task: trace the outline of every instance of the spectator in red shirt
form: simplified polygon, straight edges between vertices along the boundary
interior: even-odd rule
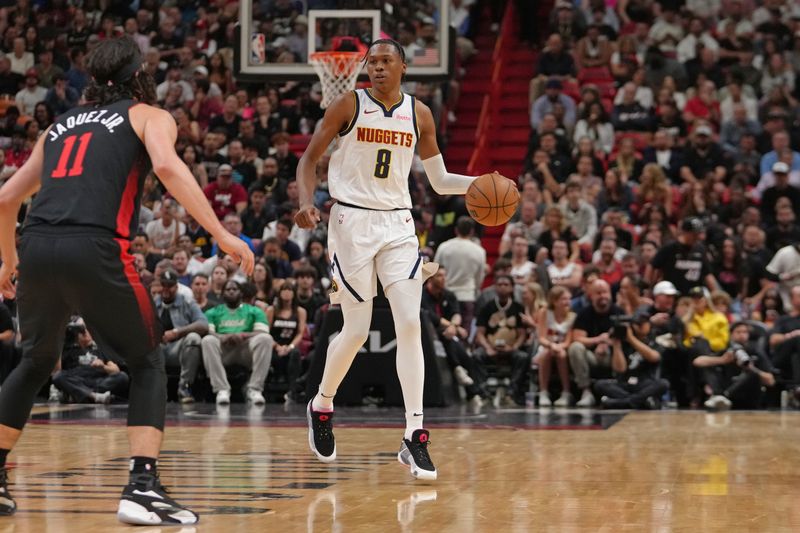
[[[683,119],[690,125],[698,119],[712,122],[717,129],[720,123],[720,105],[716,93],[716,88],[713,82],[709,81],[705,81],[700,86],[696,96],[688,100],[684,108]]]
[[[247,206],[247,193],[243,186],[234,182],[232,178],[233,168],[227,164],[223,164],[218,168],[216,180],[205,187],[204,192],[218,218],[223,219],[227,214],[232,213],[241,214]]]

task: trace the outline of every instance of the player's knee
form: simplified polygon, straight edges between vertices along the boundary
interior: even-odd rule
[[[393,317],[395,325],[396,336],[398,339],[403,338],[410,338],[415,339],[420,337],[421,333],[421,326],[419,316],[419,314],[405,313],[395,313]]]

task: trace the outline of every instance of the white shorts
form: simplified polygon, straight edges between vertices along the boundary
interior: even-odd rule
[[[355,302],[368,301],[377,295],[377,278],[385,288],[398,281],[406,279],[422,279],[422,259],[419,249],[419,242],[415,232],[415,223],[409,210],[381,211],[348,207],[337,203],[332,207],[328,227],[328,251],[332,266],[333,280],[330,296],[331,303],[338,304],[346,297]]]

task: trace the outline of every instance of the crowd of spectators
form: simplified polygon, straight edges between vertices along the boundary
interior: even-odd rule
[[[795,79],[800,60],[800,4],[786,0],[694,2],[690,0],[556,1],[539,39],[542,43],[530,88],[530,144],[519,183],[523,198],[518,220],[507,226],[498,251],[512,260],[512,277],[520,287],[535,281],[546,296],[548,314],[533,322],[544,331],[531,366],[538,369],[541,405],[550,405],[549,389],[566,391],[555,403],[571,405],[573,390],[579,406],[593,405],[598,399],[610,407],[654,407],[666,400],[682,406],[757,407],[776,400],[775,389],[795,390],[799,377],[789,355],[800,300],[800,232],[800,86]],[[572,298],[575,320],[555,305],[565,288]],[[560,383],[548,383],[552,361],[556,361]],[[515,276],[520,267],[530,275]]]

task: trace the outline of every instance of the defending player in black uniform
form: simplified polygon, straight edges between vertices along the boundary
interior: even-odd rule
[[[199,516],[171,499],[159,482],[156,464],[163,436],[166,395],[166,377],[159,343],[162,335],[152,300],[139,279],[128,247],[136,229],[143,182],[151,167],[183,207],[215,237],[220,248],[236,258],[248,274],[253,271],[253,255],[245,243],[223,229],[189,170],[173,150],[177,134],[175,121],[167,112],[148,105],[155,100],[154,81],[141,69],[142,59],[137,45],[128,38],[105,40],[91,54],[87,64],[92,80],[84,95],[89,104],[72,109],[61,117],[39,138],[28,162],[0,190],[0,289],[6,297],[17,296],[24,358],[0,390],[0,514],[12,514],[17,508],[7,489],[6,457],[18,439],[30,413],[35,394],[46,381],[59,355],[69,315],[79,312],[101,347],[123,356],[131,372],[128,432],[131,450],[130,478],[119,503],[118,519],[133,524],[194,524]],[[22,201],[37,192],[25,224],[18,259],[14,238],[16,216]],[[13,278],[18,267],[17,287]]]

